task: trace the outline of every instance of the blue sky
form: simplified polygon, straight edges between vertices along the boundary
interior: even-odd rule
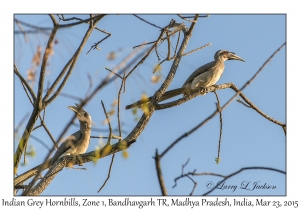
[[[172,188],[175,178],[181,174],[181,165],[191,158],[184,171],[211,172],[227,175],[243,167],[256,166],[270,167],[286,171],[286,138],[281,127],[265,119],[253,110],[249,109],[237,102],[233,102],[223,112],[223,133],[220,164],[214,164],[217,154],[219,134],[219,118],[216,117],[175,146],[161,161],[163,174],[169,195],[189,195],[194,183],[187,179],[179,180],[176,188]],[[86,171],[66,169],[59,173],[42,195],[161,195],[153,158],[156,148],[160,153],[177,138],[201,122],[215,110],[216,99],[213,93],[209,93],[204,96],[197,97],[177,107],[155,112],[147,126],[134,145],[128,149],[129,157],[125,160],[120,153],[116,154],[111,176],[105,187],[100,193],[96,193],[106,178],[111,157],[102,158],[97,164],[85,163]],[[234,52],[247,62],[227,61],[225,71],[217,84],[232,82],[239,88],[249,80],[276,49],[286,41],[286,15],[216,15],[212,14],[209,18],[199,18],[186,52],[209,43],[213,45],[183,58],[169,89],[181,87],[186,78],[198,67],[212,61],[216,50],[224,49]],[[99,22],[98,27],[113,34],[99,46],[101,51],[95,50],[86,55],[91,45],[105,37],[101,32],[94,31],[85,47],[63,92],[79,97],[84,97],[89,86],[87,71],[92,76],[94,87],[108,74],[104,67],[112,68],[133,51],[132,47],[140,44],[145,41],[154,41],[158,36],[160,31],[131,15],[108,15]],[[284,47],[272,60],[252,83],[243,92],[261,111],[286,124],[286,48]],[[152,54],[129,78],[126,85],[126,93],[121,96],[121,118],[124,137],[132,130],[137,122],[131,111],[125,110],[125,105],[140,99],[142,93],[151,95],[159,88],[162,81],[155,84],[151,82],[152,71],[157,62],[156,54]],[[261,170],[253,170],[244,172],[226,181],[227,185],[240,185],[244,181],[264,183],[277,187],[269,190],[216,190],[210,195],[286,195],[286,177],[279,173]],[[46,81],[53,82],[55,78],[78,45],[88,24],[58,31],[57,38],[58,43],[54,48],[54,54],[51,58]],[[100,92],[85,107],[92,117],[95,128],[107,129],[107,132],[92,132],[93,135],[108,135],[108,126],[101,123],[105,118],[101,105],[101,99],[108,108],[117,97],[120,81],[116,80]],[[31,65],[31,60],[38,45],[45,47],[48,37],[43,35],[28,35],[29,43],[25,43],[23,35],[15,35],[15,62],[24,78]],[[79,101],[59,96],[47,109],[46,122],[55,139],[58,137],[65,125],[74,114],[66,107]],[[18,78],[14,76],[14,123],[18,123],[26,113],[31,111],[32,107],[26,96]],[[28,164],[19,168],[19,174],[41,163],[47,154],[47,149],[32,139],[28,143],[37,152],[35,157],[28,157]],[[189,26],[191,23],[181,20],[177,15],[141,15],[141,17],[161,27],[166,26],[172,18]],[[46,15],[15,15],[17,19],[36,25],[46,27],[51,26],[51,19]],[[194,194],[200,195],[208,191],[205,184],[209,182],[217,183],[221,179],[212,176],[193,177],[198,184]],[[51,141],[43,129],[39,128],[31,134],[41,139],[52,148]],[[222,105],[235,93],[231,89],[217,91]],[[165,78],[172,62],[164,62],[161,73]],[[88,152],[100,145],[98,140],[92,139]],[[112,61],[105,59],[112,50],[117,53],[116,59]],[[166,45],[162,45],[159,49],[160,54],[165,56],[167,51]],[[67,135],[77,131],[78,127],[72,125]],[[111,120],[113,127],[117,127],[117,119],[114,115]],[[172,39],[174,47],[177,37]],[[19,138],[15,138],[16,146]],[[26,123],[20,129],[21,133]],[[33,87],[36,92],[37,85]],[[138,116],[143,114],[139,111]]]

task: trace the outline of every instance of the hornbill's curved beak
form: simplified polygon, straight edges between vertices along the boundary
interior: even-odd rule
[[[229,52],[228,56],[228,60],[239,60],[244,62],[246,61],[241,58],[242,57],[237,56],[234,52]]]

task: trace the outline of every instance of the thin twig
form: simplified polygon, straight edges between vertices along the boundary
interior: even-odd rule
[[[205,18],[211,16],[209,15],[198,15],[199,18]],[[182,17],[185,18],[194,18],[194,16],[185,16],[187,17]]]
[[[235,100],[239,103],[243,104],[244,106],[248,108],[252,108],[252,107],[246,104],[246,103],[239,99]]]
[[[171,53],[171,43],[169,34],[167,30],[166,29],[166,34],[168,38],[167,40],[168,42],[167,41],[168,45],[168,50],[167,57],[157,65],[153,72],[154,73],[155,73],[157,69],[158,69],[160,65],[166,61],[170,61],[174,59],[176,55],[176,52],[178,45],[180,34],[179,32],[177,43],[176,45],[176,49],[172,58],[170,55]]]
[[[33,106],[34,106],[34,105],[30,97],[26,88],[25,87],[24,83],[22,82],[20,83],[22,84],[24,91],[25,89],[25,92],[30,101]],[[23,153],[24,155],[23,154],[24,160],[24,165],[26,162],[26,156],[27,144],[26,144],[23,149],[24,149]],[[19,144],[20,145],[22,143],[23,139],[22,137],[20,141]],[[34,130],[33,128],[32,132]]]
[[[118,74],[111,70],[106,67],[104,68],[117,76],[123,80],[123,77],[122,77]]]
[[[102,103],[103,110],[105,114],[106,118],[109,128],[109,137],[107,143],[107,145],[110,145],[111,143],[112,133],[112,129],[109,118],[104,105],[103,101],[101,99],[101,105]]]
[[[44,108],[44,112],[43,119],[40,115],[40,113],[38,116],[41,122],[41,124],[33,128],[32,131],[33,131],[40,127],[44,127],[44,128],[51,140],[57,149],[58,147],[58,146],[51,133],[48,129],[44,121],[45,113],[46,108],[45,110]],[[22,84],[22,85],[26,93],[26,94],[30,101],[32,105],[33,106],[34,106],[33,102],[29,96],[29,95],[26,88],[25,87],[23,83]]]
[[[185,17],[184,17],[179,14],[177,14],[178,16],[184,20],[191,22],[194,22],[194,20],[190,20]]]
[[[203,50],[202,49],[212,45],[213,44],[209,43],[207,44],[206,44],[189,52],[186,53],[182,56],[186,56],[199,50]]]
[[[126,80],[131,74],[139,65],[143,63],[150,54],[153,49],[154,49],[154,45],[153,45],[149,48],[148,48],[146,53],[142,59],[132,68],[126,76],[125,79]]]
[[[115,139],[122,140],[122,137],[121,136],[117,136],[113,134],[112,133],[112,137],[110,138]],[[100,136],[90,136],[90,138],[100,138],[107,139],[110,137]]]
[[[91,47],[87,52],[86,54],[87,54],[93,49],[101,50],[102,49],[98,47],[98,45],[112,35],[104,30],[97,29],[104,33],[107,33],[108,35],[99,41],[97,42],[93,45]]]
[[[192,196],[197,186],[197,182],[193,180],[190,176],[187,176],[194,184],[193,188],[190,194],[188,195],[191,196]]]
[[[249,104],[252,109],[253,109],[265,118],[270,121],[274,123],[283,127],[287,127],[285,126],[287,125],[269,116],[263,112],[247,98],[241,91],[241,89],[239,90],[236,86],[232,84],[230,87],[232,89],[247,103]]]
[[[84,23],[88,23],[93,20],[97,22],[105,16],[105,14],[100,14],[102,15],[98,15],[91,18],[81,20],[81,19],[78,18],[78,20],[80,20],[80,21],[72,23],[66,24],[61,24],[60,23],[59,28],[63,28],[70,27]],[[96,24],[95,22],[94,24]]]
[[[150,22],[145,20],[145,19],[142,18],[137,15],[133,14],[134,16],[143,21],[147,23],[148,24],[160,29],[164,29],[163,28],[155,25],[156,24],[150,23]]]
[[[151,42],[154,43],[149,49],[145,56],[138,62],[135,66],[127,75],[125,79],[127,79],[131,74],[140,64],[144,62],[145,59],[149,56],[153,49],[155,49],[157,45],[157,43],[160,39],[162,41],[168,38],[169,37],[161,38],[161,37],[164,32],[165,31],[162,31],[158,38],[155,42]],[[187,29],[183,23],[182,24],[178,24],[173,20],[171,20],[168,26],[164,27],[167,29],[172,27],[176,27],[176,28],[170,35],[170,36],[179,31],[183,31],[185,33]]]
[[[170,28],[167,26],[166,29],[162,30],[158,38],[154,44],[155,48],[155,52],[159,62],[160,58],[158,52],[158,44],[160,41],[165,32]]]
[[[95,27],[95,29],[103,33],[107,34],[108,35],[101,40],[97,42],[93,45],[92,45],[90,49],[86,54],[87,54],[93,49],[101,50],[98,46],[98,45],[112,35],[111,34],[111,33],[108,32],[97,27]],[[90,27],[94,27],[94,23],[93,20],[91,20],[90,25]],[[90,15],[91,18],[94,16]]]
[[[81,101],[83,100],[79,97],[75,96],[65,93],[62,92],[58,95],[61,96],[68,98],[73,99],[77,101]]]
[[[216,160],[217,165],[220,161],[220,151],[222,136],[222,121],[223,123],[222,117],[222,113],[220,105],[220,103],[218,95],[216,91],[214,91],[215,97],[216,95],[217,103],[217,109],[220,115],[220,133],[218,147],[218,155],[216,159]]]
[[[43,145],[46,149],[50,151],[50,149],[42,140],[35,136],[31,134],[30,137],[31,138],[35,140],[39,143]]]
[[[180,37],[180,33],[178,33],[178,37],[175,49],[174,53],[174,57],[173,55],[172,59],[176,56],[179,43]]]
[[[58,149],[58,145],[55,140],[51,133],[47,127],[44,121],[40,116],[39,114],[39,116],[41,123],[41,124],[50,138],[54,145],[56,149]]]
[[[188,164],[190,159],[188,157],[188,159],[185,164],[182,164],[182,169],[181,176],[174,179],[175,184],[174,185],[172,188],[175,188],[177,185],[177,180],[183,177],[188,177],[194,184],[194,186],[190,194],[190,196],[193,195],[195,188],[196,190],[197,183],[198,182],[196,182],[188,175],[184,174],[184,169],[187,165]],[[196,170],[193,171],[196,172]]]
[[[53,14],[49,14],[50,17],[52,21],[54,26],[58,25],[58,23],[55,18]]]
[[[32,105],[33,107],[34,105],[34,103],[29,95],[24,83],[22,81],[21,83],[23,88],[29,100]]]
[[[24,84],[29,92],[32,98],[33,102],[36,100],[36,96],[34,92],[30,86],[27,82],[22,76],[19,72],[17,67],[14,63],[14,73],[18,76],[22,83],[24,83]]]
[[[125,71],[124,73],[121,84],[118,94],[117,105],[117,115],[118,123],[119,135],[122,139],[121,121],[120,120],[120,99],[123,83],[125,86]]]
[[[82,19],[75,17],[69,18],[65,18],[63,14],[61,14],[62,17],[59,16],[59,14],[57,14],[57,18],[58,16],[59,20],[65,21],[64,22],[66,21],[77,20],[82,20]]]
[[[113,154],[112,157],[109,169],[108,174],[106,179],[98,191],[98,193],[103,189],[110,177],[112,167],[114,160],[115,154]]]
[[[124,65],[126,67],[119,73],[121,74],[123,73],[133,65],[137,60],[138,59],[144,54],[145,54],[145,51],[137,56],[136,57],[134,60],[127,65],[126,66],[125,65],[130,59],[139,52],[143,47],[142,48],[136,49],[135,49],[124,59],[116,66],[110,71],[115,72],[116,72],[123,67],[124,67]],[[125,79],[125,80],[127,79],[127,75]],[[123,79],[119,74],[118,75]],[[125,84],[124,87],[125,89]]]
[[[182,175],[184,172],[184,168],[186,167],[190,160],[190,159],[189,157],[185,164],[182,164]]]
[[[244,84],[240,90],[242,90],[249,85],[250,85],[250,84],[257,76],[264,68],[272,59],[286,44],[286,42],[284,42],[270,57],[266,60],[260,68],[254,75],[251,79]]]
[[[138,47],[147,45],[155,43],[157,41],[151,41],[153,42],[143,43],[139,45],[134,46],[133,49],[138,48]]]
[[[118,96],[118,121],[119,131],[119,135],[121,139],[118,140],[120,141],[122,140],[121,125],[119,116],[120,108],[119,110],[120,104],[120,95],[122,88],[122,86],[124,81],[124,77],[123,76],[122,81],[119,91]],[[113,163],[114,161],[115,154],[113,154],[112,157],[108,173],[107,177],[105,181],[102,185],[98,191],[98,193],[103,189],[110,177],[111,172]],[[106,113],[103,102],[101,100],[103,107],[103,108],[105,112]],[[111,136],[108,138],[109,140],[112,135],[109,135]],[[108,120],[107,113],[106,115],[106,116]],[[125,77],[125,73],[124,71],[124,75]],[[115,74],[118,76],[116,73]]]
[[[16,21],[17,25],[19,28],[24,37],[26,44],[28,42],[28,38],[25,31],[24,30],[20,22],[16,19],[15,18],[15,23]]]
[[[37,126],[32,129],[32,131],[33,131],[43,126],[41,124]]]
[[[86,93],[86,98],[91,91],[93,86],[93,81],[91,76],[89,72],[87,71],[86,73],[89,81],[89,85],[88,89]]]
[[[167,191],[164,181],[161,168],[160,161],[161,156],[158,154],[158,150],[156,148],[155,158],[154,156],[155,162],[155,163],[157,175],[159,182],[162,195],[165,196],[168,194]]]

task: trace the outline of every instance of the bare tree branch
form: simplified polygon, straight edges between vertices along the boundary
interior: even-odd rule
[[[109,37],[111,36],[111,33],[108,32],[104,30],[99,29],[97,29],[103,33],[107,34],[107,36],[102,39],[94,44],[94,45],[91,46],[90,50],[87,50],[89,51],[85,54],[88,54],[92,49],[96,49],[99,50],[101,49],[97,46]]]
[[[34,103],[35,99],[36,101],[36,96],[34,92],[30,86],[27,82],[22,76],[19,72],[17,67],[14,63],[14,73],[18,76],[21,81],[26,87],[30,94]]]
[[[179,14],[177,14],[178,16],[184,20],[191,22],[196,22],[194,20],[190,20],[185,17],[184,17]]]
[[[106,184],[110,177],[112,167],[114,160],[115,154],[113,154],[112,157],[109,169],[108,174],[106,179],[98,191],[98,193],[104,188]]]
[[[102,103],[103,110],[105,114],[107,123],[108,123],[109,129],[109,137],[107,143],[107,145],[110,145],[111,143],[112,133],[112,129],[109,118],[104,105],[103,101],[101,99],[101,105]]]
[[[222,114],[221,110],[220,103],[218,95],[216,91],[214,91],[214,93],[217,99],[217,109],[220,115],[220,133],[218,147],[218,155],[216,159],[216,161],[217,165],[220,161],[220,151],[222,136],[222,127],[223,123],[221,122],[223,122],[222,118]]]
[[[25,42],[27,43],[28,42],[28,38],[25,31],[24,30],[20,22],[16,19],[15,20],[16,24],[17,23],[18,28],[19,28],[21,33],[23,34]]]
[[[164,181],[162,174],[162,172],[160,162],[160,155],[158,154],[158,150],[156,150],[155,156],[154,160],[155,158],[155,163],[157,174],[162,195],[165,196],[167,196],[168,195]]]
[[[210,43],[206,44],[205,45],[195,49],[191,51],[184,54],[183,56],[186,56],[195,52],[199,50],[201,50],[207,47],[213,45]]]
[[[68,24],[61,24],[60,23],[59,28],[71,27],[72,26],[78,25],[83,23],[87,23],[93,20],[97,22],[102,19],[105,15],[106,14],[100,14],[102,15],[97,15],[87,19],[81,20],[79,18],[77,19],[80,20],[80,21]],[[95,22],[94,24],[96,24]]]
[[[58,23],[55,18],[53,14],[49,14],[50,17],[52,21],[54,26],[58,25]]]

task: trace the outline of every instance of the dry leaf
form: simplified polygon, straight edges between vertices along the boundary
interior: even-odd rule
[[[106,145],[103,149],[103,154],[102,152],[103,156],[105,156],[111,151],[112,147],[111,145]]]
[[[152,83],[158,83],[160,81],[161,77],[162,76],[156,75],[152,75],[151,80]]]
[[[125,157],[125,159],[129,157],[129,155],[127,151],[125,150],[126,151],[122,151],[122,155],[124,159]]]
[[[42,48],[43,47],[39,46],[38,45],[37,50],[34,56],[33,55],[32,63],[33,65],[38,66],[40,65],[41,61]]]
[[[114,115],[115,111],[113,108],[112,110],[110,110],[107,114],[111,116],[112,115]]]
[[[162,70],[162,69],[161,65],[157,64],[156,64],[153,70],[153,74],[154,72],[158,72]]]
[[[116,57],[116,53],[114,51],[110,52],[107,56],[107,60],[114,60]]]
[[[150,114],[149,113],[149,108],[148,103],[145,103],[141,105],[141,109],[144,113],[146,115]]]
[[[112,104],[112,107],[116,106],[118,104],[118,100],[116,99],[115,99]]]
[[[138,110],[137,106],[136,108],[135,106],[132,110],[132,114],[135,115],[137,114]]]
[[[144,102],[145,102],[149,101],[149,97],[145,94],[142,94],[141,97],[141,101]]]
[[[123,150],[127,148],[127,142],[123,140],[119,142],[118,146],[120,150]]]

